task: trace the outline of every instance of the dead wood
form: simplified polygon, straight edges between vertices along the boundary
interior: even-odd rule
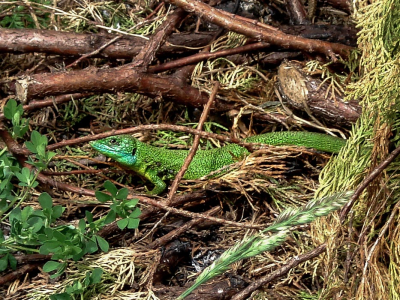
[[[307,39],[301,37],[288,35],[272,27],[264,26],[263,25],[253,21],[247,22],[235,17],[231,14],[223,12],[211,7],[204,3],[196,1],[184,0],[170,0],[168,2],[184,9],[189,12],[192,12],[204,19],[212,23],[227,29],[244,35],[250,38],[276,45],[286,49],[301,50],[311,53],[321,53],[333,59],[336,54],[346,58],[352,48],[344,45]]]
[[[290,106],[299,110],[309,112],[327,122],[332,124],[336,124],[340,126],[349,126],[357,120],[361,113],[361,108],[357,101],[344,102],[344,93],[335,86],[334,87],[332,82],[322,82],[320,79],[312,77],[302,70],[302,66],[293,62],[286,62],[281,64],[278,71],[278,80],[277,84],[282,96]],[[336,88],[336,93],[333,92]]]
[[[0,53],[29,53],[36,52],[56,55],[69,56],[79,56],[94,51],[103,45],[111,41],[116,35],[104,33],[99,34],[64,32],[49,30],[23,29],[12,29],[0,28]],[[211,32],[200,32],[196,33],[186,32],[180,33],[173,33],[158,51],[158,55],[166,55],[172,53],[177,54],[187,52],[191,52],[190,48],[196,48],[205,46],[210,42],[214,34]],[[147,39],[127,35],[121,37],[119,40],[108,46],[100,52],[91,57],[102,57],[112,59],[131,59],[138,54],[147,43]]]

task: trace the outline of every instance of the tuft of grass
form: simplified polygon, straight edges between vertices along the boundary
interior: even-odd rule
[[[204,283],[228,270],[230,265],[240,260],[253,257],[266,251],[270,251],[283,243],[287,237],[292,227],[310,223],[320,217],[325,216],[343,206],[349,199],[353,195],[354,191],[347,191],[338,193],[334,195],[311,201],[303,207],[297,208],[290,208],[281,213],[273,223],[272,225],[266,228],[258,234],[246,238],[241,241],[226,251],[215,261],[200,274],[193,285],[177,298],[177,300],[183,299],[199,286]],[[276,234],[269,236],[264,235],[268,232],[272,232]]]

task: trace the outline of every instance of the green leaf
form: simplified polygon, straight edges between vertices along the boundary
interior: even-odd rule
[[[42,158],[45,158],[46,148],[46,147],[48,143],[47,137],[34,130],[31,134],[31,142],[26,142],[25,145],[31,152],[36,154]]]
[[[92,272],[91,279],[91,283],[94,284],[99,283],[101,282],[101,278],[103,273],[103,269],[99,268],[95,268]]]
[[[82,249],[82,250],[71,258],[75,261],[79,261],[87,252],[86,250]]]
[[[52,239],[53,237],[53,235],[54,229],[50,228],[46,228],[45,227],[44,232],[49,239]]]
[[[57,153],[55,152],[50,152],[52,151],[46,153],[46,161],[50,161],[53,157],[57,155]]]
[[[12,120],[14,115],[17,113],[17,104],[16,100],[12,99],[10,99],[6,104],[4,107],[4,115],[8,120]]]
[[[26,206],[21,212],[21,219],[19,219],[23,222],[26,222],[30,216],[34,213],[34,209],[30,206]]]
[[[117,194],[115,198],[118,200],[125,200],[127,197],[129,193],[128,189],[127,188],[124,188],[120,189],[117,193]]]
[[[85,233],[86,229],[86,223],[84,219],[80,219],[78,225],[78,229],[83,233]]]
[[[139,223],[140,221],[139,219],[135,219],[129,218],[128,225],[127,227],[130,229],[134,229],[138,228]]]
[[[97,243],[93,241],[89,240],[86,244],[86,249],[87,253],[93,253],[97,251],[98,249]]]
[[[134,199],[130,200],[126,202],[125,201],[125,206],[131,209],[135,207],[138,204],[139,200],[137,199]]]
[[[0,272],[2,272],[7,269],[8,264],[7,253],[7,255],[6,255],[1,258],[0,259]]]
[[[56,253],[61,250],[60,243],[57,241],[47,241],[39,248],[39,252],[40,254],[44,254],[46,255],[50,253]]]
[[[46,192],[42,192],[38,199],[38,200],[42,208],[44,209],[46,208],[51,209],[53,205],[52,199],[50,195]]]
[[[122,220],[117,221],[117,225],[121,230],[127,227],[129,221],[126,217],[125,219],[120,219]]]
[[[52,279],[59,277],[65,270],[67,265],[67,264],[65,261],[64,263],[60,263],[59,267],[57,268],[57,272],[49,277]]]
[[[63,264],[55,261],[47,261],[43,266],[43,270],[46,272],[51,272],[59,268],[59,267]]]
[[[17,208],[14,208],[11,212],[9,218],[10,223],[14,220],[22,221],[21,220],[21,210],[18,206]]]
[[[83,293],[83,286],[81,282],[77,280],[75,281],[74,281],[73,285],[66,288],[66,291],[71,294],[75,294],[77,295]]]
[[[129,218],[137,218],[141,215],[141,211],[140,208],[135,208],[131,213],[129,216]]]
[[[31,170],[29,168],[25,167],[22,169],[22,173],[26,178],[30,179],[31,175]]]
[[[107,241],[103,238],[97,235],[96,234],[96,239],[98,244],[100,248],[103,252],[108,252],[109,248],[109,245]]]
[[[31,217],[27,222],[28,226],[29,224],[29,229],[32,233],[36,233],[40,231],[44,225],[43,219],[42,219],[38,217]]]
[[[35,154],[37,153],[37,150],[36,145],[35,145],[31,142],[27,141],[26,143],[25,141],[25,145],[28,150]]]
[[[47,137],[43,135],[41,135],[38,131],[34,130],[31,134],[31,139],[32,143],[36,145],[37,146],[45,144],[47,145]]]
[[[113,210],[111,210],[107,215],[104,221],[104,224],[109,224],[115,220],[116,218],[116,212]]]
[[[93,221],[93,214],[89,211],[85,211],[85,213],[86,219],[88,223],[92,223]]]
[[[104,203],[111,200],[112,198],[112,196],[108,194],[98,191],[96,191],[95,194],[96,197],[99,202]]]
[[[65,292],[63,293],[50,295],[50,300],[72,300],[71,296],[67,293]]]
[[[54,206],[52,210],[53,212],[52,217],[52,221],[56,220],[57,219],[61,216],[65,209],[65,207],[60,206],[62,205],[56,205],[58,206]]]
[[[32,188],[35,188],[40,184],[36,181],[34,181],[31,185]]]
[[[54,230],[53,234],[54,238],[56,238],[58,242],[65,242],[67,239],[67,237],[62,233],[56,230]]]
[[[16,270],[17,262],[16,258],[12,255],[10,253],[6,256],[8,256],[8,260],[10,267],[14,270]]]
[[[117,187],[110,181],[108,179],[104,184],[104,188],[108,191],[110,192],[113,197],[116,197],[118,191]]]
[[[28,183],[28,181],[29,175],[28,178],[25,176],[26,171],[24,173],[24,170],[30,170],[29,169],[25,167],[20,171],[22,172],[16,172],[15,174],[19,181],[23,183]]]
[[[90,280],[91,282],[90,278],[91,274],[90,272],[87,272],[85,276],[85,278],[82,283],[84,285],[82,286],[88,287],[90,284]]]

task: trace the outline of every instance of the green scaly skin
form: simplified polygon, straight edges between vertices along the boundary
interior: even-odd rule
[[[164,180],[173,179],[181,168],[188,154],[188,150],[172,150],[156,147],[143,143],[129,135],[121,135],[117,136],[113,136],[99,140],[90,142],[90,144],[94,149],[107,156],[144,177],[154,184],[154,189],[148,193],[152,194],[159,194],[165,190],[166,186]],[[259,143],[269,145],[291,145],[302,146],[322,151],[333,153],[337,153],[345,144],[345,140],[327,135],[318,133],[302,132],[274,132],[253,136],[245,139],[244,141],[250,143]],[[230,144],[223,147],[209,150],[198,150],[183,178],[186,179],[197,179],[223,167],[236,162],[249,154],[247,149],[236,144]]]

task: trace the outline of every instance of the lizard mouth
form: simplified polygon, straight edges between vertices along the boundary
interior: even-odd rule
[[[90,146],[96,150],[103,154],[110,153],[110,152],[114,153],[116,151],[113,148],[106,145],[98,142],[99,141],[92,141],[88,143],[90,144]]]

